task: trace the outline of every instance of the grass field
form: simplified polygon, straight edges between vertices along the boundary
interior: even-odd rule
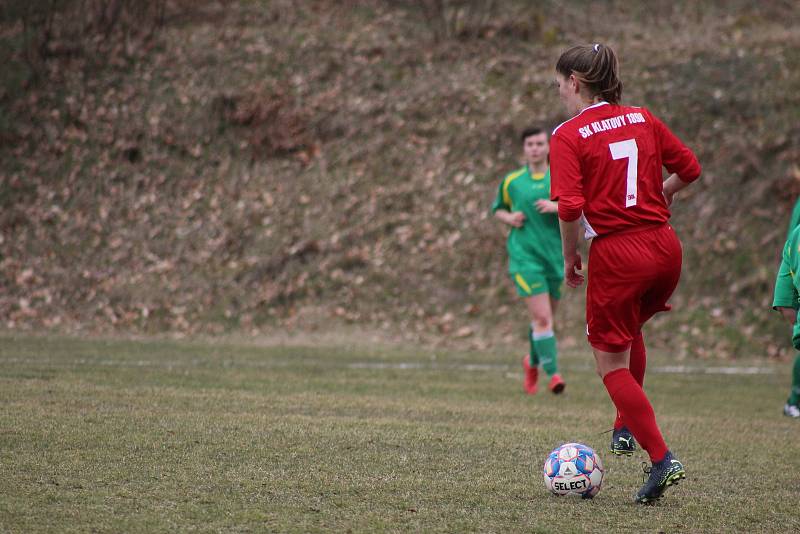
[[[653,507],[634,506],[630,498],[641,483],[641,455],[620,460],[605,453],[613,409],[583,350],[562,357],[568,393],[558,399],[546,393],[533,398],[522,395],[518,355],[338,346],[260,346],[218,342],[137,341],[5,336],[0,336],[0,532],[150,532],[167,531],[306,532],[310,531],[537,532],[662,532],[800,531],[797,499],[800,488],[800,424],[779,414],[789,383],[789,367],[761,363],[757,374],[724,374],[702,368],[692,373],[664,372],[670,358],[651,353],[647,387],[668,442],[687,466],[688,479]],[[556,445],[576,439],[598,449],[607,469],[604,490],[591,502],[546,494],[539,473],[546,454]]]

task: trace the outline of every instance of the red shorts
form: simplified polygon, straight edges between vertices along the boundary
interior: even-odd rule
[[[622,352],[628,349],[632,340],[640,331],[642,325],[656,313],[669,310],[670,306],[666,304],[677,285],[680,277],[682,258],[682,251],[679,239],[669,223],[641,230],[597,237],[592,242],[589,255],[586,311],[588,340],[592,347],[607,352]]]

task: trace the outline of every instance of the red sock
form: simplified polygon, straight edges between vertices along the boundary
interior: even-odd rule
[[[604,383],[609,394],[618,411],[622,413],[626,425],[640,445],[646,450],[654,463],[663,459],[668,450],[661,433],[656,423],[654,411],[647,397],[628,369],[622,368],[608,373],[603,379]]]
[[[641,330],[637,336],[633,338],[630,353],[630,361],[629,368],[632,375],[638,384],[643,387],[646,365],[646,350]]]
[[[646,351],[641,330],[637,336],[633,338],[630,350],[630,360],[629,367],[631,374],[639,385],[643,387],[644,378],[646,366]],[[616,418],[613,426],[615,430],[621,429],[625,424],[622,415],[618,409]]]
[[[613,425],[613,429],[615,430],[619,430],[623,427],[625,426],[622,416],[622,415],[618,409],[616,412],[616,417]]]

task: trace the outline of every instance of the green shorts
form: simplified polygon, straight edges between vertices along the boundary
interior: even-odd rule
[[[798,317],[795,322],[793,326],[792,344],[795,349],[800,351],[800,317]]]
[[[547,292],[554,300],[559,300],[561,296],[561,286],[564,279],[558,278],[548,278],[543,273],[537,272],[519,272],[515,273],[511,273],[511,277],[516,287],[518,295],[524,298]]]

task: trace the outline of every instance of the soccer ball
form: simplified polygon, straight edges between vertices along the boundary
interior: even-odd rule
[[[588,446],[578,443],[568,443],[558,447],[551,452],[546,459],[543,470],[545,487],[555,495],[579,495],[585,498],[592,498],[600,491],[604,474],[602,463],[598,455]]]

